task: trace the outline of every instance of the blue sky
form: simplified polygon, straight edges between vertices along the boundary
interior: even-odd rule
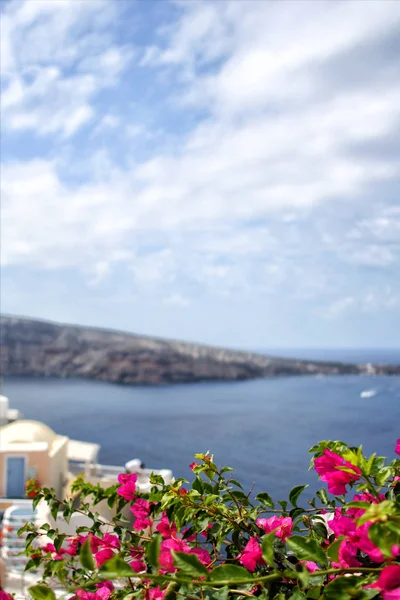
[[[400,341],[400,2],[387,1],[201,1],[15,0],[2,3],[1,36],[2,99],[1,173],[2,225],[2,312],[238,347],[397,347]]]

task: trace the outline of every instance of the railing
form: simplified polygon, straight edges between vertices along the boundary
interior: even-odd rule
[[[116,479],[119,474],[125,472],[125,468],[120,466],[99,464],[89,465],[85,463],[77,463],[69,462],[69,470],[72,475],[76,475],[84,474],[90,477],[109,479]],[[139,469],[132,471],[137,474],[139,483],[148,481],[152,472],[163,475],[167,483],[171,480],[172,474],[170,470],[143,469],[137,468]]]

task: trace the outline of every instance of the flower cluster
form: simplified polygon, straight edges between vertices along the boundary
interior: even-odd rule
[[[311,449],[315,470],[332,496],[331,500],[324,488],[305,500],[303,493],[307,486],[297,486],[289,493],[289,501],[274,503],[268,493],[260,493],[253,500],[231,476],[229,467],[218,469],[211,454],[199,454],[190,466],[195,476],[191,488],[182,478],[167,486],[160,476],[153,475],[151,492],[143,494],[138,491],[136,474],[118,475],[118,485],[104,490],[80,480],[74,485],[81,498],[81,512],[92,519],[94,525],[69,538],[45,525],[39,530],[31,523],[21,529],[28,533],[27,551],[31,557],[29,568],[42,568],[44,579],[57,576],[77,600],[119,600],[124,598],[146,600],[190,598],[236,600],[239,596],[280,600],[317,598],[324,600],[357,598],[367,600],[378,594],[385,600],[400,600],[400,459],[387,463],[379,456],[364,457],[361,448],[356,449],[339,442],[322,442]],[[59,502],[52,491],[42,490],[33,502],[46,501],[53,507],[57,504],[67,516],[75,510],[71,505]],[[113,519],[106,524],[92,508],[105,501],[114,512]],[[41,583],[40,593],[31,588],[33,599],[55,600]],[[39,545],[40,536],[51,535],[51,542]],[[400,455],[400,438],[394,450]]]

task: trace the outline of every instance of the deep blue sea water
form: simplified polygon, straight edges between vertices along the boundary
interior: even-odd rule
[[[276,378],[243,382],[177,385],[162,387],[129,387],[90,381],[19,378],[6,378],[2,391],[9,397],[11,406],[20,409],[26,418],[41,420],[60,434],[101,444],[100,462],[122,466],[130,458],[140,457],[149,468],[171,468],[176,476],[192,477],[188,466],[195,452],[212,451],[219,465],[226,464],[235,468],[235,475],[248,490],[255,483],[255,492],[267,490],[276,498],[283,498],[294,485],[308,483],[314,488],[319,487],[315,474],[308,471],[310,446],[322,439],[340,439],[352,445],[363,444],[365,451],[392,457],[396,439],[400,437],[400,377],[366,376],[308,377]],[[369,389],[377,390],[375,397],[361,398],[360,392]],[[353,352],[353,360],[377,361],[377,355],[357,359]],[[339,358],[332,355],[319,356],[302,354],[308,358]],[[400,352],[386,353],[395,362]]]

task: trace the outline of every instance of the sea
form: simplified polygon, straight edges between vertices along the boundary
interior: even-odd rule
[[[246,491],[253,490],[253,495],[265,490],[275,499],[284,499],[294,485],[308,484],[307,498],[321,487],[313,470],[309,470],[309,448],[320,440],[341,440],[351,445],[363,444],[364,452],[394,458],[394,446],[400,435],[400,376],[333,376],[277,377],[250,381],[171,385],[159,387],[132,387],[86,380],[18,377],[5,378],[2,392],[9,397],[11,407],[20,409],[26,419],[35,419],[45,423],[59,433],[75,439],[99,443],[101,447],[99,459],[102,463],[122,466],[131,458],[140,458],[148,468],[170,468],[176,477],[193,478],[189,467],[195,453],[210,451],[218,465],[234,467],[234,477],[240,481]],[[279,355],[307,359],[400,364],[400,350],[279,350]],[[364,391],[370,391],[369,397],[361,396]],[[270,349],[269,353],[278,355],[278,350]]]

